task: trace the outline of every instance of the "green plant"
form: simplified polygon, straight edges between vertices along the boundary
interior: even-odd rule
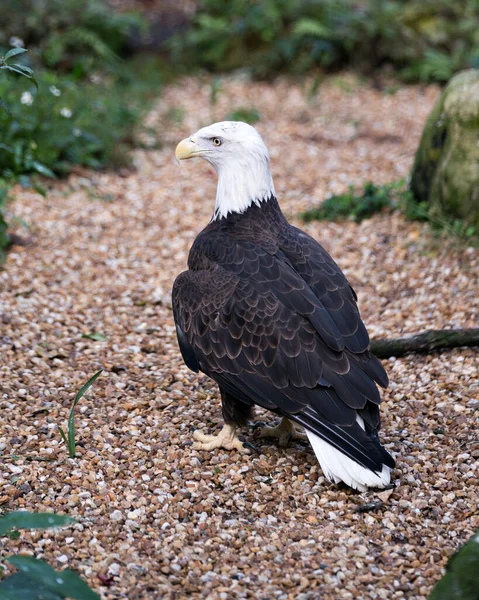
[[[477,227],[461,219],[442,217],[431,211],[427,201],[418,202],[409,190],[402,190],[397,206],[408,220],[415,221],[428,222],[431,229],[434,234],[438,235],[444,234],[448,237],[452,237],[466,243],[479,244],[479,231]]]
[[[347,193],[330,197],[318,206],[301,214],[301,218],[306,222],[310,222],[314,220],[333,220],[352,219],[359,222],[388,207],[403,213],[407,220],[427,222],[434,234],[442,234],[468,243],[479,244],[479,232],[477,228],[459,219],[443,219],[430,212],[427,203],[415,201],[410,191],[407,187],[404,179],[384,185],[378,185],[368,182],[364,185],[361,193],[356,195],[354,186],[350,186]]]
[[[101,333],[95,331],[95,332],[84,334],[83,333],[82,338],[94,340],[92,341],[106,341],[107,337]]]
[[[357,222],[369,217],[387,207],[392,205],[393,192],[397,189],[397,184],[378,186],[370,182],[364,185],[362,193],[359,195],[355,194],[354,186],[350,186],[348,192],[344,194],[333,196],[324,201],[319,207],[304,212],[301,216],[305,222],[309,222],[313,220],[337,220],[347,218],[351,218]]]
[[[20,3],[16,0],[4,0],[2,4],[2,32],[4,39],[14,38],[20,31],[22,38],[16,42],[34,49],[32,59],[37,66],[54,68],[56,72],[69,72],[80,78],[89,74],[95,69],[112,69],[118,66],[118,57],[128,46],[128,38],[132,31],[144,31],[147,23],[139,14],[116,11],[104,0],[24,0]]]
[[[409,192],[403,199],[400,205],[401,210],[407,219],[413,221],[421,221],[425,222],[429,220],[428,206],[426,202],[417,202],[413,200],[411,195]]]
[[[103,369],[101,369],[93,375],[82,387],[75,396],[68,420],[68,429],[66,435],[64,431],[59,425],[59,432],[68,449],[69,457],[74,459],[76,455],[75,423],[75,407],[86,392],[93,384],[103,371]]]
[[[42,560],[29,556],[7,556],[6,561],[16,567],[18,572],[0,581],[0,600],[61,600],[68,597],[78,600],[100,600],[99,596],[72,570],[56,571],[47,563]],[[24,511],[6,513],[0,519],[0,536],[10,537],[20,529],[43,529],[68,525],[77,521],[69,517],[50,513],[31,513]]]
[[[128,163],[128,151],[135,143],[135,130],[162,82],[162,76],[157,60],[146,60],[142,57],[123,66],[122,72],[107,76],[97,75],[92,82],[80,82],[73,78],[46,71],[38,72],[42,90],[40,98],[35,88],[20,93],[6,82],[0,82],[0,95],[11,104],[11,115],[0,111],[0,176],[10,178],[37,173],[44,176],[67,175],[74,164],[96,169],[107,166],[121,166]]]
[[[35,79],[33,70],[31,68],[15,63],[11,63],[10,59],[28,51],[24,48],[11,48],[6,54],[5,56],[0,57],[0,70],[2,70],[6,73],[15,73],[23,76],[31,80],[38,89],[38,85]],[[8,112],[10,111],[7,104],[0,96],[0,108],[4,108]]]
[[[479,245],[479,230],[474,226],[460,219],[452,219],[442,218],[435,214],[431,214],[426,203],[417,203],[411,200],[406,203],[403,207],[403,212],[408,220],[423,221],[428,223],[432,231],[436,235],[440,235],[444,234],[447,237],[452,237],[469,244]]]

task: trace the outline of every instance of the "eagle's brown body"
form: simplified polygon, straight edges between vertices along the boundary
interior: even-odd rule
[[[324,249],[312,238],[287,222],[274,196],[265,201],[254,203],[245,211],[212,221],[196,238],[189,255],[188,270],[179,275],[173,286],[173,306],[180,348],[186,364],[195,371],[200,370],[218,383],[223,401],[223,412],[226,423],[244,424],[253,406],[257,405],[297,422],[366,469],[379,473],[384,465],[394,467],[394,460],[378,441],[380,396],[376,384],[387,386],[387,376],[381,364],[369,351],[369,338],[357,308],[356,295],[338,266]]]

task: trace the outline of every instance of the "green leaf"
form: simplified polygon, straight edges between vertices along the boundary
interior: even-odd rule
[[[28,76],[32,76],[34,74],[33,69],[24,65],[21,65],[17,63],[14,63],[10,66],[17,68],[23,72]]]
[[[101,374],[103,371],[103,369],[101,369],[95,373],[84,385],[75,396],[73,407],[75,407],[78,402]]]
[[[24,76],[29,77],[29,75],[28,75],[23,72],[23,70],[13,67],[15,66],[9,65],[4,65],[0,67],[0,69],[6,70],[17,73]]]
[[[64,431],[62,427],[58,426],[59,432],[63,440],[68,447],[68,441]]]
[[[69,457],[74,458],[76,454],[75,426],[75,408],[78,402],[101,374],[104,371],[101,369],[93,375],[82,387],[75,396],[71,411],[69,416],[68,423],[68,439]],[[63,435],[65,440],[64,433]]]
[[[76,450],[75,427],[74,408],[72,408],[69,415],[68,424],[68,446],[69,454],[70,458],[75,458],[76,454]]]
[[[446,567],[446,572],[444,576],[435,587],[430,595],[429,600],[477,600],[479,587],[479,533],[476,533],[449,561]]]
[[[107,337],[101,333],[99,332],[94,332],[92,333],[84,334],[83,333],[82,338],[90,339],[96,341],[106,341]]]
[[[50,591],[40,582],[28,577],[28,576],[20,572],[14,574],[0,582],[0,600],[63,600],[64,596]]]
[[[32,160],[32,166],[34,170],[40,174],[50,178],[52,178],[56,179],[56,176],[54,172],[49,168],[43,164],[39,162],[34,160],[33,162]]]
[[[12,556],[6,559],[6,560],[15,566],[21,572],[37,582],[39,582],[50,592],[56,593],[61,598],[69,597],[78,600],[100,600],[100,596],[93,591],[76,573],[70,570],[66,570],[59,572],[55,571],[50,565],[41,560],[28,556]]]
[[[20,65],[15,64],[13,65],[3,65],[0,69],[5,69],[11,72],[14,72],[26,77],[32,81],[38,90],[38,84],[33,74],[33,71],[27,67]]]
[[[5,56],[4,59],[6,61],[12,57],[26,52],[28,51],[27,49],[23,48],[16,47],[9,50]]]
[[[52,513],[32,513],[25,511],[14,511],[6,514],[0,518],[0,535],[4,535],[9,531],[13,529],[43,529],[68,525],[77,521],[65,515],[59,515]]]

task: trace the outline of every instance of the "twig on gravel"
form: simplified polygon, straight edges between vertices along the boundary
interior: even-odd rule
[[[371,351],[379,358],[401,357],[409,353],[430,353],[436,350],[460,347],[479,346],[479,328],[468,328],[470,329],[446,330],[448,329],[426,331],[420,334],[401,338],[372,340],[371,343]]]

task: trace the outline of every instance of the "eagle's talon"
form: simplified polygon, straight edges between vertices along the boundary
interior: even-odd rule
[[[196,441],[192,444],[195,450],[212,450],[218,448],[223,448],[227,450],[236,450],[243,453],[250,453],[250,450],[246,448],[236,435],[236,427],[232,425],[225,425],[218,435],[211,435],[205,434],[198,430],[194,431],[193,436]]]
[[[210,435],[206,434],[199,430],[195,430],[193,433],[193,438],[199,442],[204,443],[208,443],[212,441],[219,436]]]
[[[289,419],[283,417],[280,423],[276,427],[263,426],[258,437],[263,438],[274,438],[278,439],[278,445],[281,447],[287,447],[292,440],[305,441],[307,440],[307,435],[297,430]]]

